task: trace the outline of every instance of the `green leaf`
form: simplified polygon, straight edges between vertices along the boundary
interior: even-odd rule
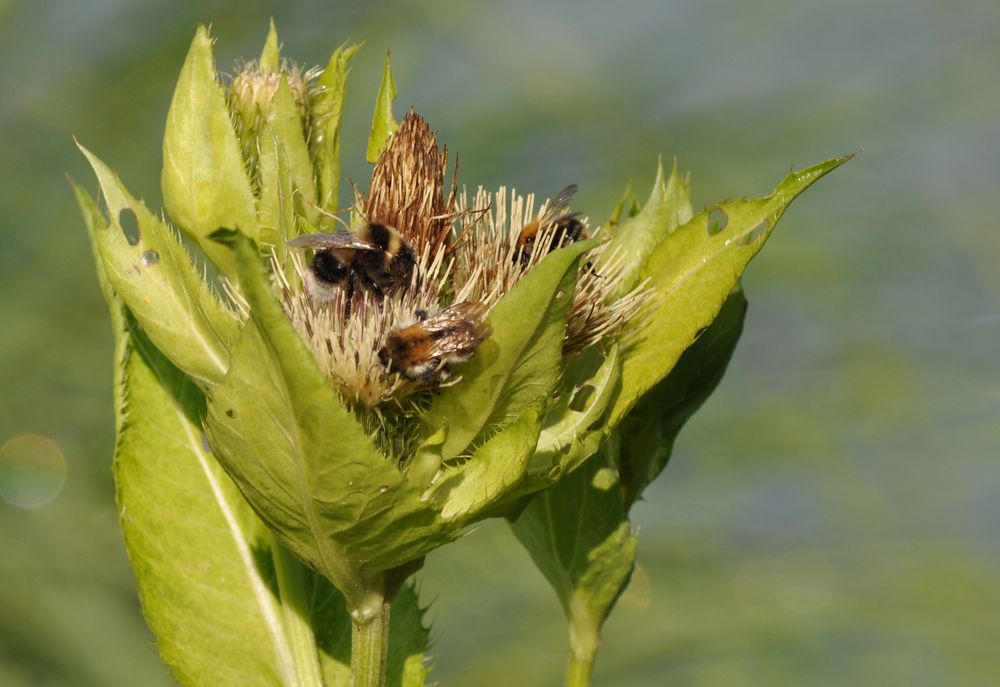
[[[469,460],[446,470],[425,494],[424,499],[441,507],[441,516],[445,521],[472,516],[488,508],[523,479],[537,443],[541,425],[540,407],[527,409],[518,419],[502,431],[497,433],[476,450]]]
[[[260,225],[260,243],[264,246],[274,247],[280,265],[286,265],[286,242],[297,235],[296,219],[293,196],[294,188],[292,176],[289,172],[284,148],[272,131],[271,127],[265,123],[260,129],[258,142],[259,156],[260,187],[259,213]]]
[[[219,301],[192,263],[189,254],[169,227],[129,194],[117,176],[93,154],[81,146],[96,174],[107,205],[110,223],[95,228],[91,234],[108,281],[142,326],[155,346],[203,388],[210,388],[221,381],[228,367],[228,349],[238,334],[238,321],[235,315]],[[138,242],[133,246],[121,228],[123,219],[138,224]],[[100,216],[91,215],[91,223]]]
[[[260,56],[258,65],[261,72],[266,73],[278,73],[281,67],[280,45],[273,17],[269,23],[269,30]]]
[[[669,178],[665,182],[663,166],[660,160],[650,197],[641,211],[631,216],[618,226],[609,228],[611,239],[603,254],[605,260],[612,260],[623,265],[626,276],[618,290],[619,296],[635,288],[642,279],[642,267],[656,246],[680,226],[690,220],[693,214],[690,201],[690,183],[688,175],[679,175],[675,161]],[[618,203],[612,215],[615,219],[619,218],[631,189],[627,188],[626,193]]]
[[[619,469],[624,490],[626,506],[630,507],[647,485],[655,479],[667,464],[676,438],[685,423],[713,392],[723,375],[742,332],[747,303],[742,290],[736,290],[727,298],[715,320],[682,355],[667,377],[654,386],[623,419],[617,430],[620,446]]]
[[[108,306],[112,321],[113,331],[117,332],[124,329],[124,321],[122,317],[122,305],[108,277],[98,246],[98,232],[108,227],[108,222],[89,193],[70,179],[71,186],[84,219],[90,241],[99,283],[103,298]]]
[[[570,623],[571,650],[583,653],[596,651],[601,626],[628,582],[635,562],[637,540],[630,527],[616,474],[605,455],[599,454],[588,460],[578,469],[535,497],[512,526],[513,532],[555,591]]]
[[[396,96],[396,86],[392,75],[390,55],[387,53],[384,64],[382,79],[377,96],[367,148],[366,158],[368,163],[375,163],[392,136],[398,128],[398,124],[394,118],[392,111],[392,103]]]
[[[266,110],[266,120],[272,134],[282,148],[297,196],[296,209],[312,223],[316,223],[318,213],[315,209],[316,193],[313,169],[303,128],[303,123],[298,106],[289,86],[286,76],[282,73],[278,87]]]
[[[330,213],[336,213],[339,209],[340,161],[340,132],[346,83],[350,62],[356,52],[362,47],[362,43],[352,44],[344,43],[334,52],[325,69],[318,79],[311,100],[311,140],[313,155],[317,170],[318,193],[320,206]]]
[[[129,349],[124,368],[125,420],[118,434],[114,468],[121,523],[147,621],[157,637],[160,654],[182,685],[253,685],[291,684],[296,671],[293,650],[276,593],[270,553],[270,535],[204,447],[198,420],[205,407],[203,394],[149,344]]]
[[[552,467],[560,466],[559,473],[573,469],[592,452],[581,455],[580,451],[588,442],[588,435],[596,433],[604,434],[604,427],[598,424],[614,397],[620,375],[619,347],[616,343],[605,354],[594,346],[570,360],[560,380],[559,389],[546,415],[546,421],[539,438],[532,470],[550,473]]]
[[[788,175],[769,196],[760,199],[728,201],[706,210],[662,240],[653,250],[640,273],[640,279],[648,279],[648,286],[654,294],[653,302],[637,316],[624,334],[623,345],[631,350],[623,359],[621,391],[611,411],[610,424],[615,425],[641,396],[667,375],[685,349],[692,344],[700,331],[711,324],[751,258],[758,252],[791,201],[817,180],[851,158],[846,155]],[[709,216],[719,219],[710,232]],[[648,204],[636,221],[649,209]]]
[[[233,275],[232,255],[227,250],[207,237],[220,227],[237,228],[256,240],[259,234],[256,216],[256,203],[237,137],[230,119],[223,91],[217,81],[211,41],[207,28],[201,26],[197,30],[180,75],[168,113],[163,148],[162,190],[165,207],[174,222],[195,239],[208,256],[228,275]]]
[[[281,309],[260,264],[255,247],[245,238],[236,236],[240,282],[252,314],[234,350],[229,374],[210,399],[206,425],[218,458],[252,506],[292,552],[329,577],[345,595],[353,609],[364,596],[364,575],[388,569],[418,558],[432,547],[451,538],[451,533],[443,532],[434,512],[419,501],[419,492],[406,482],[401,472],[379,453],[352,413],[345,407]]]
[[[426,655],[430,646],[430,630],[425,624],[425,609],[420,606],[416,589],[411,582],[402,587],[391,607],[389,641],[386,675],[386,682],[389,687],[425,687],[428,670]],[[331,687],[337,683],[330,682]]]
[[[549,254],[514,286],[491,311],[488,320],[493,330],[492,336],[482,343],[473,358],[460,368],[462,382],[440,392],[423,418],[432,433],[447,426],[447,434],[441,448],[442,460],[449,460],[465,452],[472,444],[484,442],[489,433],[510,423],[552,391],[559,376],[566,317],[571,304],[581,255],[596,245],[596,240],[578,242]]]

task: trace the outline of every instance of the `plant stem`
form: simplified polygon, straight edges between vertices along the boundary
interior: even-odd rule
[[[600,621],[594,619],[586,607],[578,604],[570,603],[568,616],[570,649],[565,682],[566,687],[589,687],[592,673],[600,641]]]
[[[371,587],[363,605],[351,610],[352,624],[351,667],[351,687],[383,687],[386,675],[391,601],[382,588]]]
[[[565,687],[587,687],[590,685],[592,672],[596,656],[596,652],[591,652],[585,655],[580,655],[571,650],[569,655],[569,659],[566,674]]]
[[[324,685],[315,638],[310,621],[309,601],[304,582],[302,564],[275,539],[272,539],[272,551],[281,603],[283,622],[288,638],[294,664],[295,682],[296,687],[323,687]]]

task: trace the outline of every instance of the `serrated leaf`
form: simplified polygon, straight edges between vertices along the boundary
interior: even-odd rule
[[[317,81],[311,101],[311,144],[317,171],[318,195],[320,206],[330,213],[336,213],[339,209],[340,161],[340,132],[346,84],[351,59],[363,44],[345,44],[334,52]]]
[[[125,360],[124,384],[127,413],[117,441],[114,470],[122,527],[147,621],[157,637],[160,654],[182,685],[244,684],[249,685],[292,684],[295,672],[292,650],[275,594],[269,547],[270,536],[203,445],[197,420],[204,408],[204,396],[149,344],[142,354],[132,348]]]
[[[124,331],[125,326],[122,312],[122,303],[108,277],[98,246],[97,236],[98,232],[105,229],[109,223],[89,193],[70,179],[70,183],[79,207],[84,218],[90,242],[100,289],[105,302],[108,306],[114,332]],[[116,365],[115,371],[116,375],[115,388],[119,387],[120,381],[117,376],[120,371],[120,366]]]
[[[391,69],[391,56],[387,53],[384,64],[382,78],[376,101],[367,148],[366,159],[368,163],[375,163],[392,136],[398,128],[398,124],[394,118],[392,111],[392,105],[397,93]]]
[[[625,417],[617,429],[620,447],[619,468],[627,508],[639,497],[646,486],[656,478],[667,464],[676,438],[685,423],[713,392],[723,375],[742,332],[747,303],[742,290],[737,290],[727,298],[715,320],[682,355],[667,377],[653,387]]]
[[[128,193],[117,176],[92,153],[80,146],[95,172],[108,208],[109,223],[94,229],[92,237],[108,280],[116,292],[142,326],[155,346],[203,388],[210,388],[221,381],[228,367],[228,349],[238,332],[237,317],[221,303],[195,268],[187,251],[170,228]],[[122,215],[133,214],[139,229],[138,243],[131,245],[122,228]]]
[[[586,461],[580,468],[534,498],[512,526],[513,532],[555,591],[569,621],[572,650],[596,650],[601,625],[628,582],[635,560],[637,541],[629,523],[616,473],[605,456],[598,454]]]
[[[428,671],[426,655],[430,647],[430,631],[425,622],[425,608],[421,607],[415,585],[408,581],[400,590],[393,601],[391,611],[386,676],[386,687],[424,687]],[[324,685],[328,687],[340,687],[350,684],[351,628],[329,623],[325,617],[313,615],[313,625],[321,652]],[[338,617],[348,612],[342,596],[334,590],[336,596],[313,606],[320,612]]]
[[[211,40],[207,27],[201,26],[197,30],[180,75],[168,113],[164,137],[161,182],[164,204],[172,220],[194,239],[210,258],[230,277],[234,268],[230,252],[207,237],[221,227],[236,228],[255,239],[259,236],[256,214],[256,203],[237,137],[230,119],[223,90],[217,81]]]
[[[525,275],[500,301],[491,311],[488,320],[493,330],[492,336],[482,343],[473,358],[460,368],[462,382],[440,392],[423,418],[432,433],[445,426],[448,430],[440,452],[444,461],[464,453],[472,443],[486,440],[487,434],[512,422],[550,392],[558,379],[566,318],[571,304],[581,255],[596,245],[594,240],[575,243],[551,253]]]
[[[296,209],[314,225],[318,215],[315,209],[316,193],[313,168],[298,106],[289,86],[286,75],[282,74],[274,95],[267,107],[265,117],[271,133],[278,142],[284,154],[296,196]]]
[[[266,73],[277,73],[281,68],[280,45],[273,18],[269,21],[269,30],[258,63],[260,71]]]
[[[636,317],[625,334],[623,344],[631,349],[622,364],[622,389],[611,411],[610,424],[615,425],[642,395],[667,375],[685,349],[691,345],[700,331],[711,324],[751,258],[759,251],[790,202],[817,180],[851,158],[846,155],[788,175],[770,195],[759,199],[728,201],[704,211],[660,242],[650,254],[640,274],[654,294],[654,301]],[[724,226],[715,225],[710,233],[710,215],[725,219]]]
[[[386,673],[386,684],[390,687],[424,687],[429,670],[426,655],[430,647],[430,630],[425,624],[425,609],[420,606],[416,589],[411,582],[402,587],[392,605],[390,620],[389,644]]]
[[[240,282],[252,314],[233,353],[230,372],[210,400],[206,425],[220,461],[249,502],[292,552],[329,577],[347,597],[349,605],[359,603],[363,594],[362,575],[392,568],[417,558],[438,543],[450,539],[441,530],[434,511],[419,501],[419,493],[406,482],[401,472],[380,453],[322,375],[311,354],[282,311],[259,262],[256,250],[246,238],[236,237]]]
[[[523,479],[537,443],[541,424],[541,407],[528,409],[514,422],[493,436],[474,452],[470,459],[445,471],[425,493],[423,498],[441,508],[441,517],[446,521],[473,515],[487,508],[510,490]]]
[[[669,178],[665,179],[662,161],[659,161],[652,191],[647,202],[638,213],[631,216],[617,226],[610,227],[609,232],[612,237],[603,254],[606,260],[613,260],[620,265],[625,276],[617,292],[622,295],[635,288],[642,279],[642,267],[656,246],[680,226],[690,220],[693,214],[690,201],[690,184],[688,175],[679,175],[675,160]],[[626,192],[613,212],[616,221],[625,207],[630,188]]]

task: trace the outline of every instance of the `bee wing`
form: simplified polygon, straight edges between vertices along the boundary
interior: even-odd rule
[[[481,302],[467,301],[452,306],[421,322],[420,325],[430,333],[444,333],[440,338],[436,338],[431,345],[430,356],[438,357],[453,353],[471,353],[491,332],[490,326],[481,323],[487,309]]]
[[[571,184],[563,189],[549,202],[543,215],[540,220],[540,224],[543,225],[550,223],[561,216],[569,206],[578,189],[577,184]]]
[[[343,249],[374,250],[380,249],[373,244],[359,239],[353,234],[346,231],[331,233],[317,233],[305,234],[287,242],[288,247],[295,248],[321,250],[342,248]]]
[[[453,305],[424,320],[420,324],[429,331],[433,332],[446,330],[466,323],[475,326],[479,324],[486,312],[486,305],[476,301],[466,301]]]

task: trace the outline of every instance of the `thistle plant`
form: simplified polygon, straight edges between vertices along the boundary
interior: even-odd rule
[[[718,382],[739,336],[745,305],[738,278],[792,200],[846,157],[792,173],[766,198],[725,202],[694,214],[686,177],[659,169],[651,195],[642,206],[628,191],[602,226],[568,211],[570,189],[555,202],[505,189],[467,191],[429,124],[412,110],[398,123],[392,110],[396,90],[387,56],[366,149],[372,177],[351,186],[352,204],[340,208],[340,130],[349,66],[360,45],[342,44],[322,69],[306,69],[283,58],[273,24],[260,58],[238,66],[229,80],[217,76],[208,29],[199,27],[184,64],[168,115],[163,145],[162,191],[168,220],[145,207],[101,160],[81,146],[98,179],[101,203],[76,186],[116,335],[117,438],[114,467],[122,526],[145,614],[164,660],[182,684],[424,685],[428,635],[411,579],[428,553],[455,540],[484,518],[505,517],[556,590],[568,616],[571,652],[566,684],[588,684],[603,622],[630,577],[637,549],[628,509],[665,466],[676,433]]]

